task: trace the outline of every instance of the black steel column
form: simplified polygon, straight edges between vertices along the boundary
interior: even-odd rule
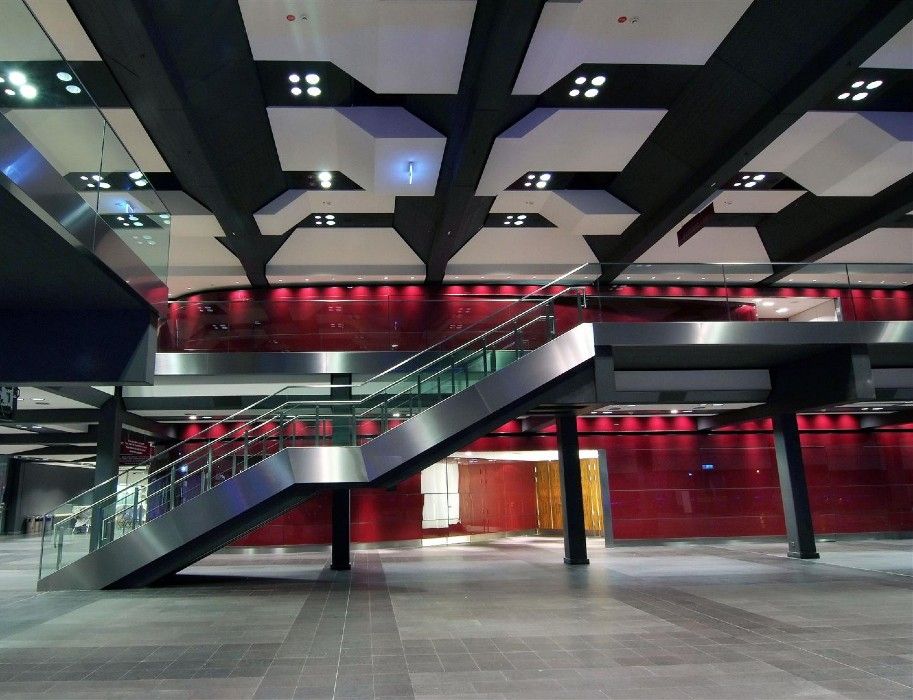
[[[569,565],[589,564],[586,547],[586,536],[584,520],[584,508],[578,438],[576,424],[576,416],[572,414],[556,415],[561,495],[562,499],[564,540],[565,553],[564,562]]]
[[[614,546],[614,538],[611,503],[608,470],[608,464],[606,450],[600,449],[598,452],[598,459],[600,476],[601,498],[603,508],[604,536],[605,546],[610,547]]]
[[[775,448],[780,487],[788,539],[788,557],[810,559],[819,559],[816,547],[798,428],[795,413],[776,415],[773,420]]]
[[[332,524],[331,569],[343,571],[351,569],[350,544],[350,488],[334,489],[332,495]],[[349,446],[355,443],[354,427],[351,420],[351,406],[333,405],[332,444],[336,446]],[[331,389],[331,399],[335,401],[348,400],[352,397],[350,374],[332,374],[330,379]]]
[[[119,468],[121,447],[122,430],[126,411],[122,396],[122,387],[116,386],[112,397],[103,403],[99,410],[97,437],[96,466],[94,476],[94,482],[96,486],[117,476]],[[93,509],[90,530],[90,550],[99,546],[103,533],[105,507],[112,505],[106,501],[100,503],[99,507]],[[116,482],[112,481],[109,486],[96,492],[94,500],[98,503],[103,497],[113,495],[116,491]]]

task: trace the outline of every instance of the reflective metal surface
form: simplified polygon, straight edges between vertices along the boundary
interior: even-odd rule
[[[156,360],[156,376],[200,376],[247,375],[258,377],[261,381],[263,376],[285,377],[312,374],[376,374],[413,356],[414,352],[383,351],[373,352],[345,351],[329,352],[190,352],[158,353]],[[403,372],[411,369],[408,365],[404,365]]]

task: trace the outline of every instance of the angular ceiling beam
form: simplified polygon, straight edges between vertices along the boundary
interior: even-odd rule
[[[393,226],[427,266],[427,283],[442,282],[448,260],[482,227],[495,197],[477,197],[475,193],[494,141],[498,134],[532,108],[536,98],[531,96],[511,96],[513,87],[546,0],[501,0],[477,3],[464,61],[459,90],[455,99],[448,100],[446,117],[441,120],[441,99],[434,97],[425,101],[414,97],[406,106],[418,116],[448,136],[434,197],[397,197]]]
[[[873,196],[845,196],[821,197],[806,193],[776,214],[764,218],[756,228],[772,263],[812,262],[846,245],[879,228],[890,226],[896,222],[905,227],[906,213],[913,209],[913,175],[909,175]],[[764,280],[761,284],[772,284],[798,271],[802,266],[783,266],[775,273]]]
[[[823,3],[818,0],[794,0],[790,2],[754,2],[750,6],[609,188],[612,194],[642,214],[620,235],[586,237],[591,249],[602,263],[628,263],[636,260],[703,203],[728,179],[806,112],[819,105],[858,70],[858,66],[913,19],[913,3],[878,0],[847,0],[837,3]],[[607,282],[614,278],[624,266],[613,266],[602,275]]]
[[[264,99],[238,2],[163,2],[159,0],[71,0],[71,6],[169,167],[186,191],[212,211],[229,240],[262,238],[252,214],[287,189],[268,119]],[[252,286],[268,286],[265,267],[276,247],[247,242],[225,245],[239,257]]]

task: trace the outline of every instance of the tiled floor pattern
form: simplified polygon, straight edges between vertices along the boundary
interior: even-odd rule
[[[913,698],[913,541],[883,540],[823,544],[820,562],[787,560],[783,545],[747,543],[722,546],[626,547],[607,550],[590,541],[590,567],[564,567],[559,539],[513,538],[483,545],[357,552],[352,573],[330,572],[325,553],[213,555],[163,587],[134,591],[33,593],[38,540],[0,538],[0,698],[459,698],[487,699],[676,698]]]

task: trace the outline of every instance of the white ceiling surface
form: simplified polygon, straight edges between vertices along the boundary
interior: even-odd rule
[[[47,33],[53,40],[64,57],[69,60],[78,61],[95,61],[102,60],[66,0],[25,0]],[[3,2],[3,6],[19,5],[17,2]]]
[[[250,286],[239,260],[226,249],[215,237],[224,235],[221,228],[213,215],[172,215],[169,259],[168,286],[172,296],[180,295],[192,290],[203,290],[213,287]]]
[[[819,259],[819,263],[862,263],[866,262],[879,263],[902,263],[913,266],[913,228],[879,228],[825,256]]]
[[[528,172],[587,172],[609,172],[622,170],[665,114],[665,110],[608,110],[594,109],[556,110],[537,108],[495,141],[476,192],[480,196],[496,196],[512,183]]]
[[[514,94],[541,94],[579,65],[586,63],[631,64],[703,64],[723,40],[750,4],[749,0],[603,0],[583,0],[579,2],[550,2],[545,5],[513,90]],[[622,15],[629,19],[623,23],[617,21]]]
[[[769,258],[755,227],[707,227],[702,229],[688,240],[680,247],[678,243],[677,228],[666,235],[639,258],[637,262],[662,263],[725,263],[768,262]]]
[[[241,0],[240,4],[254,60],[313,61],[330,61],[376,93],[407,93],[454,94],[458,92],[461,73],[476,4],[466,0],[297,0],[265,3],[261,0]],[[286,19],[289,13],[297,16],[293,22]]]
[[[23,61],[60,60],[60,55],[37,24],[26,6],[14,0],[6,0],[0,3],[0,49],[0,61]]]
[[[913,69],[913,21],[906,26],[861,65],[865,68]]]
[[[733,189],[723,191],[712,200],[715,213],[760,213],[765,214],[778,212],[806,193],[804,190],[737,190]]]
[[[509,190],[498,195],[491,209],[491,214],[526,213],[539,213],[558,227],[551,230],[555,235],[619,235],[639,214],[604,190],[552,190],[525,191]]]
[[[300,228],[295,230],[266,267],[270,283],[294,283],[340,281],[405,281],[424,276],[425,268],[421,260],[392,228]]]
[[[152,172],[167,172],[171,170],[167,165],[133,110],[129,108],[102,108],[101,111],[141,170]]]
[[[21,387],[18,408],[24,410],[71,409],[90,408],[94,408],[92,405],[66,398],[53,393],[30,387]],[[37,402],[35,399],[41,399]]]
[[[395,205],[394,195],[380,195],[372,192],[358,191],[342,191],[292,190],[285,193],[272,202],[255,215],[255,219],[263,235],[282,235],[308,216],[314,213],[326,214],[357,213],[393,213]]]
[[[745,171],[781,171],[817,196],[872,196],[913,172],[913,140],[902,134],[893,134],[878,125],[910,119],[912,115],[842,112],[807,112],[745,167]]]
[[[546,279],[566,272],[584,263],[596,263],[597,259],[583,238],[578,236],[556,235],[554,228],[536,228],[523,226],[515,228],[494,228],[484,227],[447,263],[446,274],[448,281],[453,281],[456,276],[474,279],[485,278],[503,280],[509,277],[528,279]],[[593,271],[586,271],[591,277]]]
[[[11,109],[4,114],[17,130],[27,138],[61,175],[73,171],[96,171],[100,169],[131,172],[137,166],[119,143],[112,145],[109,131],[107,144],[105,139],[107,127],[103,118],[95,108],[40,109]]]
[[[446,138],[400,107],[383,107],[319,108],[274,107],[267,110],[283,170],[324,171],[340,171],[365,189],[379,194],[402,195],[434,195]],[[408,182],[408,162],[415,163],[413,183]]]

